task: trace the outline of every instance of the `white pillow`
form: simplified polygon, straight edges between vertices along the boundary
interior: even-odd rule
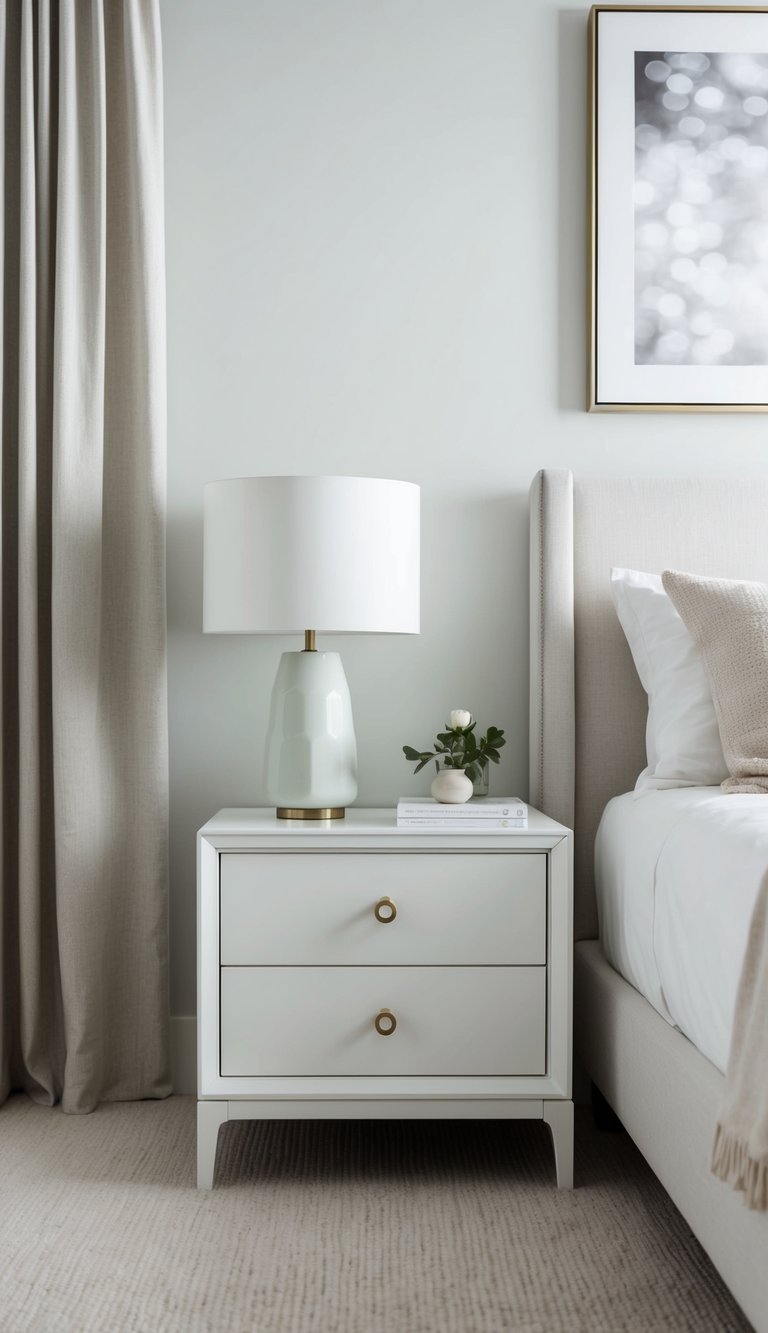
[[[691,636],[664,589],[661,576],[615,567],[611,572],[611,585],[618,616],[628,642],[641,683],[647,694],[649,707],[646,731],[647,767],[637,779],[635,790],[718,785],[728,776],[711,691],[700,654]]]

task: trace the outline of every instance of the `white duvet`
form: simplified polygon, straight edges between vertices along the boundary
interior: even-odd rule
[[[726,1070],[736,994],[750,921],[760,883],[768,867],[768,798],[764,795],[725,795],[716,787],[630,793],[613,799],[605,809],[596,840],[596,882],[601,941],[607,960],[722,1071]]]

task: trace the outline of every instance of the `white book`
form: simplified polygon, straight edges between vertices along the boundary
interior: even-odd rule
[[[487,817],[480,819],[467,819],[457,818],[449,820],[427,816],[411,817],[398,815],[397,826],[401,828],[423,828],[440,829],[444,831],[461,831],[475,833],[494,830],[507,830],[512,831],[528,828],[528,818],[511,818]]]
[[[528,806],[517,797],[494,798],[486,797],[472,798],[469,802],[461,804],[448,804],[438,802],[431,798],[400,797],[397,806],[398,817],[428,817],[441,820],[453,820],[458,817],[468,820],[492,818],[519,818],[528,820]]]

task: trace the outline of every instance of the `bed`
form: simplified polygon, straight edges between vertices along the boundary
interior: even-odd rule
[[[768,1331],[768,1214],[747,1210],[740,1196],[709,1173],[709,1158],[725,1082],[722,1068],[728,999],[720,1000],[720,1034],[707,1019],[690,1029],[707,1051],[706,1056],[676,1024],[680,1019],[660,1006],[610,965],[598,941],[598,908],[595,884],[595,839],[606,805],[614,802],[601,832],[602,875],[609,875],[623,840],[621,832],[606,837],[606,822],[628,829],[635,816],[622,807],[645,763],[646,699],[613,605],[609,577],[612,565],[657,572],[670,567],[712,576],[768,582],[768,479],[712,477],[692,480],[575,478],[569,471],[542,470],[531,488],[531,672],[530,801],[575,830],[574,1038],[576,1058],[618,1116],[684,1216],[758,1332]],[[645,801],[645,818],[679,823],[680,810],[668,813],[674,803],[728,802],[713,788],[662,802]],[[611,929],[604,901],[601,908],[607,936]],[[663,839],[663,828],[647,837]]]

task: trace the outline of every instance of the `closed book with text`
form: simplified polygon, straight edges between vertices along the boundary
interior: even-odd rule
[[[436,818],[429,816],[397,816],[397,826],[403,828],[439,829],[445,831],[461,831],[475,833],[494,830],[523,830],[528,828],[528,818],[485,817],[478,819],[469,819],[458,817],[450,819]]]
[[[426,818],[450,821],[460,818],[464,820],[482,820],[490,818],[523,819],[527,821],[528,813],[527,805],[517,797],[501,798],[479,797],[462,804],[452,804],[440,803],[431,798],[422,798],[400,797],[397,808],[398,822],[403,818]]]

